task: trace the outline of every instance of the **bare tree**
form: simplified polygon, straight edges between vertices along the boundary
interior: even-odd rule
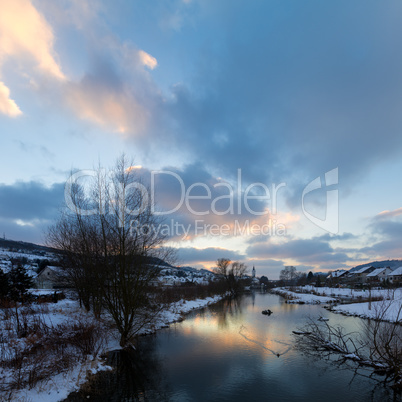
[[[215,268],[214,267],[214,272],[222,277],[226,281],[228,290],[235,297],[244,287],[244,282],[245,276],[247,272],[247,266],[243,263],[237,261],[233,262],[231,260],[223,258],[217,259],[217,264]]]
[[[138,331],[152,319],[157,308],[150,292],[149,284],[158,272],[150,266],[154,258],[167,259],[172,251],[162,247],[165,238],[157,229],[160,222],[153,212],[148,190],[134,174],[134,170],[123,155],[118,159],[114,168],[108,171],[98,168],[90,176],[89,183],[85,186],[76,179],[66,187],[67,206],[61,214],[58,221],[48,230],[48,244],[60,250],[64,256],[65,273],[76,290],[82,303],[88,310],[91,305],[97,315],[103,307],[110,314],[121,336],[120,341],[122,346],[126,345]]]
[[[298,275],[296,268],[293,266],[287,266],[282,270],[280,272],[280,280],[283,280],[286,284],[290,285],[294,284],[295,280],[297,279]]]
[[[229,259],[223,258],[221,258],[217,260],[216,267],[214,268],[214,272],[218,275],[220,275],[224,277],[226,279],[228,275],[229,268],[232,261]]]
[[[326,322],[310,320],[300,331],[293,331],[297,336],[297,346],[307,353],[322,356],[337,354],[341,357],[338,363],[344,363],[353,360],[357,365],[356,371],[361,368],[365,370],[372,369],[374,374],[381,374],[385,376],[382,381],[387,384],[391,384],[394,389],[402,390],[402,328],[401,324],[402,314],[402,305],[399,301],[389,300],[375,303],[375,319],[365,320],[361,332],[346,333],[343,327],[330,325]],[[393,322],[383,322],[389,310],[396,309]]]

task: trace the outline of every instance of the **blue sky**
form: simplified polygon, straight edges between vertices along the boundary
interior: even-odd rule
[[[72,170],[92,168],[99,163],[107,167],[123,152],[133,158],[140,174],[149,179],[157,169],[168,173],[156,175],[157,200],[164,211],[177,207],[183,191],[200,198],[191,200],[166,217],[171,226],[189,228],[187,236],[173,232],[170,244],[178,248],[179,264],[210,268],[218,257],[236,258],[256,267],[257,274],[275,278],[285,265],[294,265],[303,271],[321,271],[349,267],[377,259],[401,258],[402,210],[401,204],[402,140],[402,28],[401,24],[402,4],[398,1],[246,1],[181,0],[155,1],[16,0],[0,3],[0,233],[11,239],[40,242],[64,201],[64,184]],[[241,199],[233,199],[234,214],[230,210],[229,186]],[[271,198],[261,196],[269,188]],[[325,174],[331,185],[325,188]],[[251,210],[245,208],[245,195]],[[235,227],[248,229],[235,233]]]

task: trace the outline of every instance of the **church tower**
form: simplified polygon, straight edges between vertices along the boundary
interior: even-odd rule
[[[255,268],[253,265],[252,274],[252,278],[255,278],[256,270],[255,272]]]

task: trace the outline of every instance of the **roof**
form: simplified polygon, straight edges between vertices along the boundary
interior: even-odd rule
[[[331,272],[331,277],[335,277],[333,278],[339,277],[346,273],[348,271],[344,270],[339,270]]]
[[[364,267],[358,270],[353,272],[353,274],[359,274],[363,273],[370,268],[372,267],[369,266],[365,266],[367,267]]]
[[[398,267],[400,268],[397,268],[392,272],[387,275],[391,276],[395,276],[402,275],[402,267]]]
[[[368,277],[374,277],[378,275],[385,270],[386,270],[385,266],[384,268],[378,268],[373,271],[366,276]]]
[[[47,266],[41,270],[41,271],[37,274],[40,275],[47,270],[49,270],[54,273],[57,274],[63,274],[64,272],[62,268],[61,267],[51,266]]]

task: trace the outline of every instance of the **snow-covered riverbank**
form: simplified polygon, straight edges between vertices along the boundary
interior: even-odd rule
[[[275,288],[273,292],[287,298],[287,303],[324,304],[335,303],[346,299],[355,301],[349,304],[340,304],[330,308],[331,312],[364,318],[369,318],[392,322],[402,321],[402,288],[390,290],[386,289],[365,290],[343,289],[323,287],[317,288],[310,286],[304,287],[298,287],[291,290],[283,288]],[[370,298],[382,298],[383,300],[370,302],[366,300]]]
[[[272,290],[273,293],[281,295],[287,299],[287,303],[304,304],[322,304],[334,302],[337,300],[333,297],[321,296],[309,293],[301,293],[283,288],[276,288]]]
[[[106,331],[106,337],[102,340],[102,345],[96,356],[87,356],[85,360],[81,361],[69,369],[38,382],[29,389],[26,388],[13,392],[10,400],[9,392],[0,393],[0,400],[32,401],[51,402],[63,400],[71,393],[79,389],[87,380],[89,374],[95,374],[100,371],[110,369],[99,356],[111,350],[119,349],[118,334],[112,331]],[[33,316],[39,316],[45,325],[53,327],[65,324],[73,320],[90,323],[93,319],[91,315],[80,309],[78,302],[70,299],[65,299],[55,303],[49,303],[41,306]],[[155,323],[141,330],[139,335],[144,335],[152,333],[173,323],[184,319],[184,315],[194,310],[203,308],[221,300],[226,296],[215,296],[203,299],[189,300],[182,300],[172,304],[160,314]],[[11,335],[10,326],[3,321],[0,327],[3,341],[0,345],[0,351],[4,355],[9,347],[8,342],[19,343],[22,350],[27,347],[26,343],[31,342],[31,338],[18,338]],[[0,375],[3,385],[15,380],[15,370],[0,368]],[[51,366],[53,361],[44,361],[43,364]],[[53,358],[56,362],[59,357],[54,354]],[[16,351],[15,347],[12,352]]]
[[[357,316],[363,318],[377,319],[377,320],[393,322],[397,322],[399,321],[402,325],[402,299],[395,299],[393,300],[388,300],[373,302],[367,302],[348,304],[335,306],[330,310],[335,313],[339,313],[351,316]]]

